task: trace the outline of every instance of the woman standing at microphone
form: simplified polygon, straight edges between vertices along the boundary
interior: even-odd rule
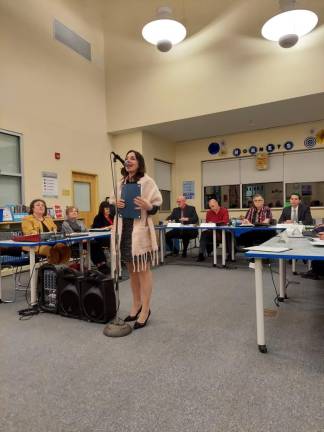
[[[150,303],[152,291],[152,275],[150,266],[158,263],[158,248],[152,216],[158,211],[159,207],[162,203],[162,197],[158,188],[153,179],[146,174],[145,162],[143,156],[137,151],[131,150],[126,154],[125,165],[121,171],[122,179],[117,188],[117,197],[116,202],[117,208],[121,209],[125,207],[125,202],[121,197],[121,190],[123,185],[129,183],[138,183],[141,187],[141,196],[135,197],[134,202],[135,206],[140,209],[141,217],[138,219],[123,218],[119,216],[115,217],[112,233],[113,259],[113,266],[116,260],[115,237],[116,224],[118,223],[120,258],[122,262],[126,263],[130,277],[133,300],[130,313],[125,320],[126,322],[135,321],[134,329],[144,328],[148,321],[150,314]]]

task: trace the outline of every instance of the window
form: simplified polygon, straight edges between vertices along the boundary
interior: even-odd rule
[[[160,191],[162,195],[163,202],[161,206],[160,210],[165,211],[170,211],[171,207],[171,193],[170,191],[162,190]]]
[[[298,193],[301,197],[303,203],[309,206],[315,207],[320,206],[324,206],[324,181],[320,182],[314,182],[292,183],[286,183],[286,197],[289,202],[289,198],[292,193]]]
[[[240,176],[239,159],[227,159],[229,160],[207,161],[202,163],[203,202],[204,209],[208,209],[208,201],[213,198],[217,199],[221,206],[228,208],[240,208]]]
[[[171,171],[172,165],[169,163],[156,160],[155,159],[155,179],[158,186],[162,195],[163,201],[160,210],[163,211],[171,211],[171,188],[172,190],[171,183],[172,185]]]
[[[295,192],[300,194],[304,203],[312,207],[324,206],[324,149],[313,149],[267,155],[269,159],[268,168],[264,170],[257,170],[254,155],[240,158],[234,158],[202,162],[202,177],[203,207],[208,209],[208,199],[215,198],[220,200],[221,205],[228,208],[247,208],[251,206],[253,194],[259,193],[264,197],[266,205],[270,207],[283,207],[289,199],[290,194]]]
[[[258,183],[244,184],[242,187],[242,208],[249,208],[252,204],[252,199],[255,194],[260,194],[263,196],[265,204],[270,207],[283,207],[283,182],[270,182],[268,183]]]
[[[21,170],[20,147],[20,137],[11,133],[0,132],[0,188],[1,192],[0,197],[0,206],[4,206],[8,204],[18,204],[22,203],[22,187],[21,183],[22,179]]]
[[[231,209],[240,207],[240,185],[225,185],[221,186],[208,186],[204,187],[204,209],[209,209],[208,203],[210,199],[216,199],[222,207]]]

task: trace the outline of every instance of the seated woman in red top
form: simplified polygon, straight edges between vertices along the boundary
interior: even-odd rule
[[[207,212],[206,217],[206,223],[214,223],[217,225],[227,225],[229,221],[229,214],[227,209],[220,206],[216,199],[211,199],[208,204],[210,208]],[[207,243],[212,242],[213,234],[213,230],[205,230],[207,231],[202,231],[200,241],[199,251],[199,255],[197,261],[204,261],[204,255],[207,248]],[[216,234],[217,242],[220,243],[221,241],[221,232],[217,230]]]

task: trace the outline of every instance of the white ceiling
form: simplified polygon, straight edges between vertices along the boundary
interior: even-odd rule
[[[129,66],[130,58],[133,66],[142,64],[149,69],[150,62],[157,62],[159,57],[154,55],[154,46],[150,51],[142,40],[138,30],[143,24],[153,17],[157,6],[170,5],[173,9],[175,17],[185,22],[189,32],[188,39],[192,41],[204,32],[210,40],[214,40],[216,34],[210,34],[212,21],[217,17],[219,21],[217,26],[223,34],[225,29],[220,25],[220,16],[226,23],[231,15],[231,23],[236,27],[231,29],[231,37],[249,38],[254,41],[260,42],[260,29],[265,20],[279,11],[279,0],[118,0],[105,0],[108,13],[106,17],[109,34],[106,56],[111,60],[107,62],[108,73],[111,67],[120,70]],[[224,135],[314,121],[324,119],[324,93],[317,93],[304,96],[236,109],[156,124],[143,124],[136,129],[110,130],[113,135],[137,130],[144,130],[176,142],[212,137],[219,137]],[[297,0],[298,7],[312,9],[320,16],[319,27],[323,23],[324,15],[324,0]],[[229,39],[225,41],[231,49],[231,55],[240,56],[240,52],[233,52]],[[254,49],[261,50],[259,42]],[[316,67],[316,58],[314,64],[309,67]]]
[[[196,117],[145,126],[140,129],[165,138],[174,142],[186,141],[211,137],[218,137],[230,134],[270,128],[315,121],[324,119],[324,93],[320,93],[266,104]],[[113,132],[116,134],[126,132],[126,130]]]

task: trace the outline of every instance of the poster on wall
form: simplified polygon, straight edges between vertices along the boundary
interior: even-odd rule
[[[195,197],[195,190],[194,181],[183,181],[183,196],[187,199],[194,199]]]
[[[58,197],[58,177],[57,173],[49,172],[42,172],[42,196],[45,197]]]
[[[1,211],[2,215],[1,221],[8,222],[13,221],[13,217],[12,212],[10,208],[11,207],[3,207],[5,208],[1,208],[2,212]]]
[[[267,153],[258,153],[260,154],[256,155],[256,169],[259,170],[267,170],[268,168],[269,157]]]

